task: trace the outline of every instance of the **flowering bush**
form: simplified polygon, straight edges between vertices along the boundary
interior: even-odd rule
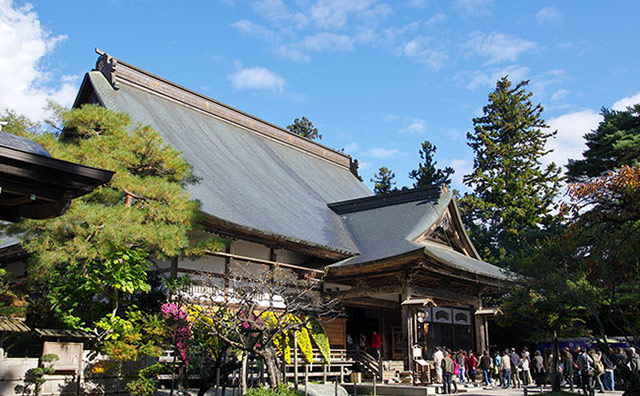
[[[171,322],[172,328],[171,334],[172,338],[175,342],[176,347],[185,365],[189,365],[189,358],[187,352],[192,334],[189,324],[187,315],[177,304],[171,303],[166,303],[161,306],[161,312],[163,317]]]

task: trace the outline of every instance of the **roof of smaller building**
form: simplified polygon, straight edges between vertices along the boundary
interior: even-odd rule
[[[42,155],[42,156],[51,157],[50,153],[42,146],[36,142],[32,140],[25,137],[15,135],[3,132],[0,132],[0,146],[18,150],[33,154]]]
[[[454,202],[453,194],[444,186],[432,186],[383,195],[335,203],[329,205],[336,213],[340,214],[347,227],[353,236],[361,254],[343,260],[329,266],[330,269],[364,266],[375,262],[413,253],[422,253],[437,262],[470,273],[504,280],[506,276],[501,268],[485,262],[477,258],[457,252],[453,248],[434,242],[416,242],[416,240],[433,227],[441,218],[448,208],[457,214],[457,207]],[[471,254],[477,254],[474,249]]]

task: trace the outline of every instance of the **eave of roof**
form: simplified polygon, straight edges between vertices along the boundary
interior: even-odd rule
[[[37,153],[29,152],[10,147],[0,146],[0,185],[2,193],[0,197],[0,220],[17,221],[22,217],[38,219],[43,219],[58,216],[64,213],[68,207],[72,199],[90,192],[98,186],[107,182],[112,178],[113,172],[73,163]]]

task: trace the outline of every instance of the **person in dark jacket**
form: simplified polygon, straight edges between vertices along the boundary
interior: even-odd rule
[[[454,362],[451,356],[451,351],[447,350],[444,354],[444,358],[442,362],[443,376],[443,393],[447,394],[451,394],[451,387],[453,374],[455,366],[454,367]]]
[[[562,358],[563,376],[565,383],[569,385],[571,393],[574,391],[574,374],[573,357],[568,347],[565,347],[563,351],[561,356]]]

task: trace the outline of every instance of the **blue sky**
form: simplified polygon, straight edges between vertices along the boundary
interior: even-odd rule
[[[381,165],[394,170],[399,186],[411,184],[407,173],[418,165],[420,143],[427,139],[436,145],[438,165],[455,167],[453,188],[462,188],[461,179],[472,167],[473,156],[466,144],[466,133],[472,129],[472,118],[480,114],[497,79],[507,73],[514,82],[530,78],[534,101],[544,105],[544,117],[559,136],[549,145],[556,150],[546,160],[564,164],[567,158],[578,158],[583,149],[582,135],[597,126],[601,106],[621,109],[640,100],[640,53],[638,49],[640,1],[568,1],[414,0],[400,1],[346,0],[170,1],[116,0],[106,1],[36,1],[0,0],[0,108],[13,108],[38,120],[43,117],[42,107],[48,98],[70,106],[83,76],[95,63],[94,46],[116,57],[283,127],[304,114],[321,130],[323,145],[344,150],[361,162],[361,174],[367,183]]]

